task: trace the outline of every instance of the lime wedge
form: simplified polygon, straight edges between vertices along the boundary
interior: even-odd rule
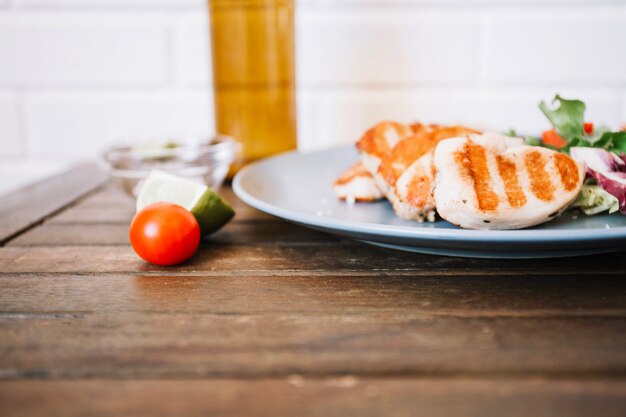
[[[159,159],[164,157],[164,151],[169,149],[176,148],[178,145],[171,140],[167,139],[160,139],[158,140],[149,140],[135,143],[131,148],[130,151],[133,156],[144,159]]]
[[[215,232],[227,223],[234,215],[234,211],[230,205],[215,192],[205,185],[161,171],[153,170],[144,182],[137,200],[137,211],[152,203],[159,202],[167,202],[177,204],[187,209],[194,215],[200,226],[202,235],[206,235]]]

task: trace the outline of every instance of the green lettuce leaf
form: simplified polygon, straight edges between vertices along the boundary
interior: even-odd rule
[[[569,142],[577,138],[582,138],[585,136],[584,125],[584,114],[586,107],[583,101],[577,100],[571,100],[565,99],[556,94],[552,104],[558,102],[558,107],[554,108],[550,108],[543,100],[540,104],[539,108],[549,120],[558,134]]]
[[[604,132],[598,140],[591,143],[595,147],[600,147],[607,150],[615,151],[623,153],[626,153],[626,132],[622,131],[617,132]]]
[[[551,104],[559,103],[556,108],[552,108],[542,100],[539,107],[549,120],[557,134],[567,141],[567,145],[559,150],[564,152],[568,152],[571,147],[591,147],[600,148],[618,153],[626,153],[626,132],[611,132],[606,126],[597,126],[591,134],[587,134],[584,129],[584,115],[586,107],[583,101],[565,99],[557,94]]]
[[[608,132],[606,131],[596,138],[587,136],[586,139],[579,137],[574,138],[568,142],[568,145],[560,150],[569,152],[569,149],[573,147],[591,147],[604,149],[616,153],[626,153],[626,132],[621,131],[617,132]]]
[[[526,145],[533,146],[538,146],[558,151],[562,151],[562,149],[554,147],[554,146],[544,143],[541,138],[530,136],[525,136],[524,139]]]
[[[619,210],[619,200],[599,186],[594,184],[595,185],[583,185],[583,186],[577,198],[569,208],[579,208],[587,215],[595,215],[607,211],[611,214]]]
[[[540,138],[531,136],[527,136],[523,139],[525,139],[525,144],[531,146],[540,146],[544,147],[546,146]]]

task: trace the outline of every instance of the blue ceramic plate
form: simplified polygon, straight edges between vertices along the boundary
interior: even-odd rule
[[[568,211],[557,219],[531,229],[504,231],[486,231],[464,230],[442,220],[431,223],[420,223],[403,220],[396,216],[388,202],[347,204],[337,199],[331,187],[332,182],[343,170],[358,159],[356,151],[351,147],[306,154],[294,152],[280,155],[247,166],[238,173],[233,182],[234,191],[244,202],[261,211],[310,228],[363,241],[368,243],[398,250],[441,255],[492,258],[533,258],[560,257],[602,253],[626,250],[626,217],[618,213],[611,215],[600,215],[588,217],[576,211]]]

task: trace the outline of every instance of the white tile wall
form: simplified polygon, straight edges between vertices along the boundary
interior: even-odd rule
[[[174,20],[173,27],[173,57],[174,79],[176,83],[183,85],[197,86],[201,87],[209,85],[211,81],[210,70],[211,62],[210,58],[209,25],[207,13],[186,12],[188,13],[182,13]]]
[[[72,8],[91,8],[96,7],[119,8],[133,8],[137,7],[146,8],[171,7],[171,8],[194,7],[200,7],[204,4],[204,0],[12,0],[17,7],[39,7],[63,9]]]
[[[370,5],[378,7],[386,6],[395,7],[401,6],[405,7],[422,6],[442,6],[447,7],[452,6],[456,7],[465,6],[476,7],[491,6],[501,6],[505,7],[516,6],[535,6],[550,7],[556,5],[588,5],[611,4],[619,3],[622,0],[300,0],[300,2],[309,5],[335,8],[339,6],[346,7],[353,7],[357,6]]]
[[[470,83],[475,77],[474,70],[477,45],[476,40],[478,25],[470,14],[447,11],[410,11],[402,13],[395,11],[368,9],[362,10],[348,10],[304,13],[298,21],[298,47],[297,51],[298,77],[303,86],[366,87],[417,85],[435,83]]]
[[[27,160],[3,160],[0,166],[0,198],[27,186],[44,180],[69,169],[72,167],[72,163],[67,161],[61,161],[41,160],[31,158]]]
[[[20,139],[19,124],[19,114],[17,98],[15,94],[7,93],[0,93],[0,157],[11,157],[22,156],[23,152],[23,145]]]
[[[621,119],[622,123],[622,127],[625,131],[626,129],[626,93],[623,94],[622,105],[622,115]]]
[[[542,99],[549,101],[553,96],[553,92],[550,88],[538,89],[435,88],[386,91],[365,91],[355,90],[337,94],[333,91],[312,93],[317,97],[308,99],[316,110],[306,109],[317,120],[324,120],[324,123],[309,123],[302,132],[306,139],[303,144],[303,150],[312,150],[340,144],[348,144],[354,142],[363,133],[363,128],[383,119],[418,120],[436,121],[442,123],[462,123],[486,130],[505,131],[514,127],[521,133],[534,134],[546,129],[546,121],[537,106]],[[620,94],[602,90],[568,88],[560,91],[565,97],[584,97],[588,107],[588,119],[618,127],[623,118],[621,111],[622,105]]]
[[[74,157],[87,156],[92,157],[109,142],[132,138],[146,139],[161,135],[206,135],[214,130],[208,116],[212,111],[208,94],[201,92],[169,91],[167,92],[122,92],[118,93],[104,92],[80,92],[76,93],[50,92],[28,94],[25,100],[25,122],[28,127],[27,141],[29,154],[38,157]]]
[[[297,56],[299,144],[304,151],[353,142],[370,125],[383,118],[465,123],[498,130],[513,127],[525,132],[541,131],[546,125],[536,105],[543,98],[549,98],[556,92],[585,99],[589,108],[589,119],[618,126],[626,122],[626,0],[298,0],[297,25]],[[212,129],[208,27],[204,0],[0,0],[0,158],[89,158],[104,145],[122,136],[180,133],[206,133]]]
[[[571,10],[566,13],[559,9],[544,11],[540,14],[535,11],[514,12],[500,12],[490,14],[486,22],[484,42],[485,53],[484,68],[486,80],[490,81],[514,83],[518,82],[550,84],[576,83],[620,87],[626,83],[626,9],[603,8],[593,10]]]
[[[116,84],[139,85],[163,83],[168,81],[168,35],[164,20],[157,16],[139,14],[101,13],[97,14],[71,13],[61,15],[45,13],[17,13],[0,14],[0,85],[13,86],[50,85],[79,86],[112,85]]]

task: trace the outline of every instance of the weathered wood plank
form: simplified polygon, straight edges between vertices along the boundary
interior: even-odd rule
[[[0,206],[0,246],[22,231],[41,221],[45,217],[57,211],[106,181],[106,176],[93,164],[82,165],[44,181],[30,186],[2,198]]]
[[[233,221],[216,233],[206,238],[207,242],[249,245],[282,245],[286,246],[315,245],[340,242],[339,238],[277,220],[257,223]],[[8,243],[9,246],[63,246],[106,245],[129,245],[129,223],[104,224],[100,223],[87,225],[81,224],[70,224],[46,223],[25,233]]]
[[[82,224],[60,224],[47,222],[24,233],[7,243],[7,246],[86,246],[125,245],[129,245],[129,224],[92,224],[88,225]]]
[[[569,417],[601,415],[605,417],[621,417],[626,406],[626,385],[624,381],[527,380],[421,379],[417,380],[395,379],[363,379],[351,377],[311,380],[295,376],[282,380],[245,381],[240,380],[146,381],[109,381],[91,380],[69,381],[0,381],[0,410],[5,417],[24,417],[50,415],[73,417],[130,415],[139,417],[219,415],[223,417],[256,416],[312,417],[379,416],[395,416],[426,415],[430,417],[449,416]]]
[[[229,202],[231,203],[236,213],[234,220],[237,221],[254,221],[259,222],[276,220],[277,218],[253,208],[247,205],[236,196],[230,185],[224,187],[220,190],[220,194]]]
[[[209,277],[195,276],[82,276],[0,275],[0,314],[42,313],[139,312],[159,312],[163,314],[274,315],[319,314],[323,315],[360,316],[383,314],[389,315],[483,317],[553,317],[599,316],[626,317],[626,281],[615,276],[571,277],[561,275],[531,276],[459,276],[411,277],[334,276],[320,277],[296,276],[288,277],[266,276]]]
[[[119,206],[115,205],[100,207],[93,205],[83,205],[79,204],[75,207],[72,207],[49,220],[49,223],[60,224],[129,224],[135,213],[135,208],[132,206]],[[236,216],[232,221],[254,221],[259,222],[276,220],[276,218],[260,212],[250,207],[235,207]]]
[[[49,223],[58,224],[129,224],[135,212],[135,203],[133,199],[111,184],[93,195],[79,201],[76,205],[49,219]],[[225,186],[219,191],[232,205],[236,213],[234,221],[239,222],[254,221],[259,222],[276,220],[275,218],[250,207],[237,198],[229,186]]]
[[[454,274],[475,275],[533,274],[598,275],[606,274],[623,276],[626,269],[626,257],[619,257],[611,254],[586,257],[570,258],[566,261],[559,259],[525,260],[471,259],[412,254],[372,247],[364,244],[335,244],[296,247],[274,246],[251,246],[205,243],[191,260],[174,268],[157,267],[146,263],[137,257],[129,246],[31,247],[0,247],[0,273],[79,273],[83,274],[126,273],[177,275],[325,275],[369,274],[374,275],[449,275]]]
[[[126,207],[135,208],[135,199],[126,193],[119,187],[112,183],[111,183],[95,193],[80,200],[80,205],[87,208]],[[220,194],[235,207],[246,205],[237,198],[229,185],[224,185],[219,191]]]
[[[30,376],[57,378],[107,377],[117,378],[138,377],[243,376],[284,375],[296,372],[311,375],[355,373],[364,375],[467,374],[587,374],[626,375],[626,338],[625,283],[617,277],[575,278],[560,276],[530,277],[519,276],[477,277],[234,277],[98,276],[5,276],[0,277],[0,333],[7,336],[0,341],[0,376],[11,378]]]
[[[427,316],[421,313],[388,314],[384,311],[365,315],[311,314],[253,315],[225,314],[186,314],[126,311],[118,313],[5,313],[0,318],[0,333],[5,335],[0,342],[0,377],[9,379],[31,377],[48,378],[159,378],[284,376],[294,373],[319,376],[351,374],[376,376],[471,375],[529,375],[626,377],[626,317],[559,317],[555,318]]]
[[[48,220],[47,223],[58,224],[77,224],[81,225],[102,224],[122,224],[129,225],[135,213],[134,207],[124,207],[114,206],[101,208],[93,207],[84,207],[79,204],[77,206],[71,207]]]
[[[129,195],[113,182],[110,182],[97,191],[81,199],[77,204],[86,208],[98,208],[102,209],[111,208],[135,208],[135,199]]]

